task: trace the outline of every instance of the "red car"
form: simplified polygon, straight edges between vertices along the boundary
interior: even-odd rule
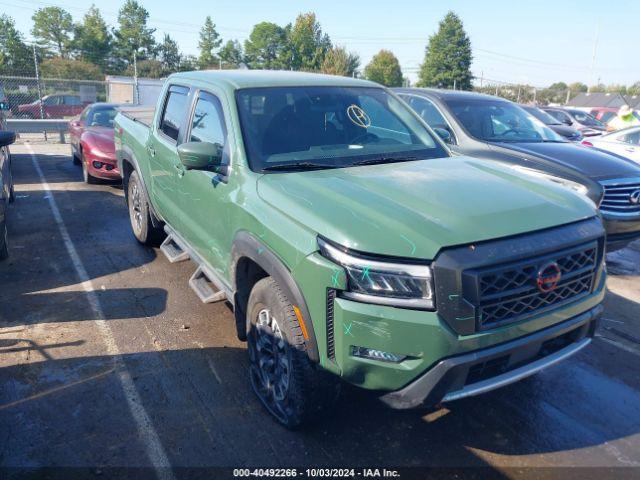
[[[73,160],[74,164],[82,164],[84,181],[89,184],[96,183],[100,180],[117,180],[122,178],[118,169],[115,154],[113,121],[116,115],[119,104],[103,103],[97,103],[87,106],[80,116],[69,123],[69,133]]]
[[[42,97],[42,111],[46,119],[57,119],[79,115],[88,104],[82,101],[80,96],[71,94],[55,94]],[[40,103],[40,99],[31,103],[18,105],[18,116],[25,118],[32,118],[37,119],[41,118]]]
[[[596,107],[591,109],[590,114],[598,120],[606,124],[617,115],[618,108],[610,107]]]

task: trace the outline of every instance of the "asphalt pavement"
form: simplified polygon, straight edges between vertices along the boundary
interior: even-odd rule
[[[121,187],[115,184],[84,185],[80,167],[72,165],[68,145],[41,144],[12,146],[16,199],[9,213],[10,259],[0,264],[0,476],[14,477],[44,467],[56,471],[85,472],[105,479],[119,474],[133,478],[221,477],[212,467],[434,467],[446,472],[451,467],[501,478],[549,478],[572,471],[563,467],[582,467],[575,478],[640,477],[640,242],[606,257],[610,275],[604,317],[593,344],[572,358],[529,379],[481,396],[452,402],[434,410],[392,411],[370,393],[347,387],[335,409],[313,429],[291,433],[273,421],[254,397],[248,380],[246,344],[236,339],[232,312],[225,303],[202,305],[187,283],[195,268],[189,261],[171,265],[159,250],[140,246],[131,234]]]

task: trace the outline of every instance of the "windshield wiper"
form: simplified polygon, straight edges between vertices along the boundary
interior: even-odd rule
[[[292,163],[287,163],[271,165],[266,166],[261,169],[264,171],[272,171],[295,170],[306,170],[323,169],[327,169],[336,168],[336,166],[332,165],[309,162],[294,162]]]
[[[381,156],[383,157],[378,157],[370,159],[362,160],[354,163],[348,166],[374,165],[377,164],[390,163],[410,161],[414,160],[418,160],[418,157],[414,156],[409,156],[395,157],[391,156],[387,157]]]

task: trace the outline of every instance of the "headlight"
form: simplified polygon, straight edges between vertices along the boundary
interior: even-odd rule
[[[364,302],[408,308],[425,309],[431,310],[435,308],[433,291],[432,272],[428,265],[408,264],[382,261],[351,252],[347,249],[330,243],[322,238],[318,238],[318,244],[322,255],[326,258],[343,267],[346,275],[347,283],[347,290],[342,293],[344,297]]]
[[[518,165],[514,165],[513,168],[519,171],[538,178],[542,178],[564,186],[576,192],[584,195],[588,195],[588,189],[585,185],[563,178],[552,175],[532,169],[524,167]]]

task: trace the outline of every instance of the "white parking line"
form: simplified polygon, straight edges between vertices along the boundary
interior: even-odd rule
[[[93,285],[71,239],[56,202],[52,191],[39,165],[36,155],[30,145],[26,144],[25,147],[31,156],[32,162],[41,182],[43,191],[48,192],[47,199],[67,251],[78,276],[90,306],[96,318],[95,322],[104,340],[108,353],[112,358],[130,411],[136,423],[140,438],[144,443],[150,461],[154,468],[158,478],[169,480],[174,479],[170,463],[150,418],[143,405],[140,397],[129,372],[121,356],[112,331],[107,322]]]

